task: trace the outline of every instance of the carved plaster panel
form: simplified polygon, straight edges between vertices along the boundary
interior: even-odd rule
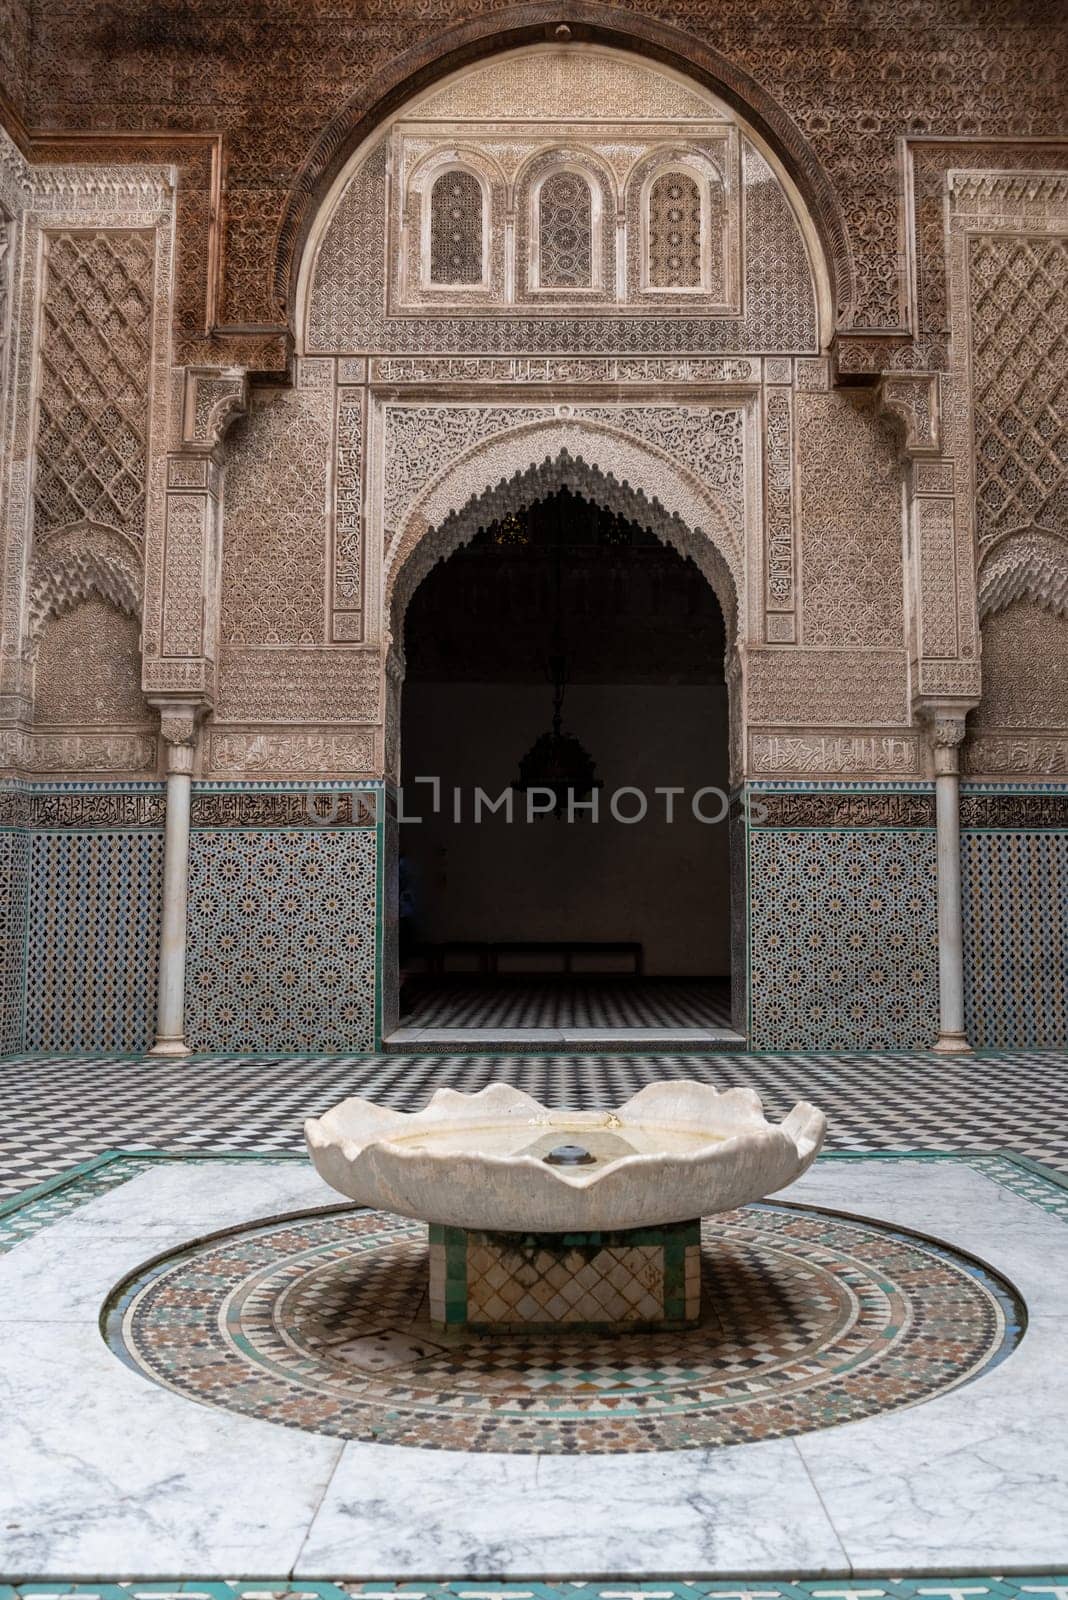
[[[324,643],[328,486],[334,429],[334,396],[332,388],[258,391],[251,413],[232,430],[227,474],[222,563],[221,635],[227,645],[302,645]]]
[[[695,84],[659,68],[654,62],[601,52],[576,51],[567,46],[513,54],[491,60],[431,91],[419,106],[420,117],[430,120],[469,120],[484,117],[488,105],[496,118],[522,121],[534,115],[546,121],[598,121],[609,106],[614,117],[644,121],[707,122],[718,103]],[[723,108],[718,114],[725,123],[730,116]]]
[[[71,608],[91,598],[141,616],[144,563],[159,576],[153,531],[160,523],[165,477],[173,235],[173,173],[167,167],[19,166],[5,149],[0,166],[7,175],[18,165],[22,207],[19,252],[12,263],[10,377],[14,399],[6,435],[3,599],[0,621],[4,657],[0,677],[14,685],[11,662],[23,653],[31,657],[51,617],[69,630]],[[30,733],[26,725],[9,730],[6,759],[43,771],[142,771],[155,765],[155,745],[115,728],[114,734]],[[41,682],[50,684],[49,645]]]
[[[765,395],[764,448],[765,541],[764,548],[765,591],[764,595],[765,625],[764,637],[769,643],[793,643],[796,638],[797,563],[795,519],[796,510],[793,394],[789,388],[769,387]]]
[[[332,566],[332,637],[338,642],[357,642],[363,637],[364,561],[363,453],[364,449],[366,394],[364,389],[339,388],[337,397]]]
[[[1068,778],[1068,736],[1059,733],[1043,734],[1005,733],[981,733],[967,741],[964,752],[964,768],[971,776],[995,778]]]
[[[152,725],[152,713],[141,691],[140,620],[94,593],[48,619],[41,630],[34,674],[34,728],[39,731],[48,725],[65,729],[143,727]]]
[[[983,696],[969,724],[977,731],[1027,729],[1041,731],[1068,730],[1068,612],[1048,609],[1026,596],[1019,596],[985,618],[983,625]]]
[[[615,277],[614,231],[605,247],[602,291],[592,291],[596,304],[583,314],[543,314],[525,297],[523,308],[484,306],[466,316],[441,313],[423,304],[420,317],[388,315],[386,209],[389,138],[385,134],[359,158],[322,229],[308,283],[300,333],[308,353],[404,355],[506,356],[695,355],[723,352],[774,351],[818,354],[816,289],[801,228],[783,186],[762,154],[744,136],[741,140],[742,239],[740,272],[744,288],[741,315],[698,314],[686,304],[669,316],[656,316],[656,307],[642,303],[639,316],[628,312],[625,283],[615,285],[616,305],[606,297]],[[529,262],[517,270],[518,295],[530,280]],[[515,249],[523,251],[525,237],[519,229]]]
[[[382,665],[377,651],[337,648],[246,648],[226,646],[220,658],[215,727],[228,723],[290,724],[339,723],[375,724],[380,718]]]
[[[913,535],[916,542],[919,571],[919,602],[920,652],[923,657],[956,657],[958,648],[957,590],[954,527],[954,503],[951,497],[940,498],[916,497],[913,502]]]
[[[804,393],[797,395],[802,561],[802,641],[810,646],[884,649],[904,641],[901,480],[903,473],[887,430],[879,426],[871,397],[838,391],[830,393]]]
[[[907,665],[904,651],[826,651],[803,649],[749,649],[746,656],[746,699],[749,725],[796,725],[804,727],[907,727],[909,723],[907,700]]]

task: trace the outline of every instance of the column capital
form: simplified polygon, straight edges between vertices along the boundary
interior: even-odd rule
[[[169,773],[191,773],[196,742],[198,724],[206,709],[202,702],[168,700],[151,701],[160,712],[160,733],[167,746],[167,769]]]
[[[966,731],[966,718],[971,705],[928,703],[921,708],[921,714],[928,725],[928,735],[933,754],[936,775],[956,775],[959,771],[959,755]]]

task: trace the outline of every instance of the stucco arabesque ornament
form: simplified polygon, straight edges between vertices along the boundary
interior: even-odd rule
[[[221,556],[222,478],[227,430],[249,409],[249,377],[244,369],[192,367],[183,372],[179,440],[168,456],[162,559],[153,565],[163,571],[159,594],[150,597],[152,621],[146,617],[143,689],[158,704],[171,695],[181,702],[194,697],[204,713],[213,704],[215,639],[217,628],[218,564]]]
[[[979,613],[982,620],[1021,599],[1028,600],[1063,617],[1068,617],[1068,535],[1032,527],[1021,531],[1014,530],[1000,537],[984,552],[979,569]]]
[[[940,379],[938,374],[921,372],[906,374],[884,372],[880,377],[877,389],[878,407],[896,425],[904,455],[909,460],[936,457],[941,453],[942,441]]]
[[[947,696],[965,713],[978,703],[981,681],[979,660],[971,645],[976,633],[974,567],[962,571],[958,530],[963,509],[954,490],[963,477],[952,460],[953,441],[943,423],[943,378],[938,372],[881,372],[876,391],[878,409],[893,425],[907,477],[911,557],[906,566],[912,619],[912,704],[914,714],[929,722]]]
[[[738,626],[738,596],[741,591],[740,531],[692,474],[646,441],[570,414],[556,422],[542,421],[491,436],[451,463],[399,517],[387,557],[386,586],[393,637],[398,637],[409,597],[430,568],[503,513],[520,510],[561,482],[608,510],[628,516],[692,559],[709,579],[721,603],[730,636],[735,637]],[[648,495],[630,484],[651,480],[659,492]]]
[[[142,573],[140,553],[134,541],[112,527],[82,520],[45,537],[35,552],[28,583],[28,624],[23,643],[24,652],[31,660],[35,657],[43,626],[52,617],[61,615],[94,593],[126,614],[140,617],[142,594]]]
[[[188,450],[201,451],[221,448],[226,433],[232,424],[247,412],[249,401],[249,380],[247,371],[241,368],[187,367],[185,372],[182,418],[182,453]]]

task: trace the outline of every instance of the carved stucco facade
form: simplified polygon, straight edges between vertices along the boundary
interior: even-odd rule
[[[178,749],[191,751],[195,795],[221,785],[256,808],[272,784],[383,785],[398,775],[404,609],[422,575],[490,518],[564,483],[641,523],[694,559],[715,590],[727,621],[733,784],[742,792],[785,786],[871,786],[873,826],[887,785],[924,790],[934,775],[930,729],[938,718],[967,719],[962,771],[976,782],[1050,784],[1068,777],[1066,438],[1068,151],[1057,145],[903,139],[901,325],[863,326],[881,244],[850,230],[835,253],[832,200],[815,203],[793,157],[702,84],[650,61],[573,41],[492,57],[436,84],[376,125],[320,190],[293,273],[292,357],[284,368],[252,334],[193,348],[181,282],[200,230],[187,157],[147,164],[39,163],[6,143],[3,162],[3,630],[0,636],[0,764],[19,791],[60,783],[117,794],[162,781]],[[690,286],[650,290],[650,186],[658,172],[699,173],[707,187]],[[459,287],[434,283],[422,258],[435,173],[470,170],[482,197],[480,257]],[[537,198],[556,169],[589,183],[590,248],[571,287],[546,287],[533,253],[549,249]],[[890,1044],[920,1044],[931,1006],[897,1029],[778,1020],[747,997],[755,1043]],[[374,1043],[390,1005],[379,992],[371,1022],[363,1010],[354,1047]],[[316,1048],[295,1024],[260,1045]],[[158,739],[160,712],[189,726],[189,737]],[[373,824],[385,850],[389,808],[381,802]],[[216,1043],[253,1048],[241,1030]]]

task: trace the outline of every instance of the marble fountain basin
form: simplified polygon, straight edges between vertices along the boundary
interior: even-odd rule
[[[806,1172],[820,1150],[826,1130],[825,1115],[807,1102],[798,1103],[780,1125],[767,1121],[757,1092],[743,1087],[719,1091],[704,1083],[680,1081],[651,1083],[614,1111],[553,1111],[516,1087],[497,1082],[472,1095],[440,1088],[422,1111],[404,1114],[355,1096],[304,1126],[310,1157],[325,1182],[357,1203],[448,1227],[499,1232],[569,1234],[642,1229],[713,1215],[779,1191]],[[566,1147],[562,1165],[548,1159]]]

